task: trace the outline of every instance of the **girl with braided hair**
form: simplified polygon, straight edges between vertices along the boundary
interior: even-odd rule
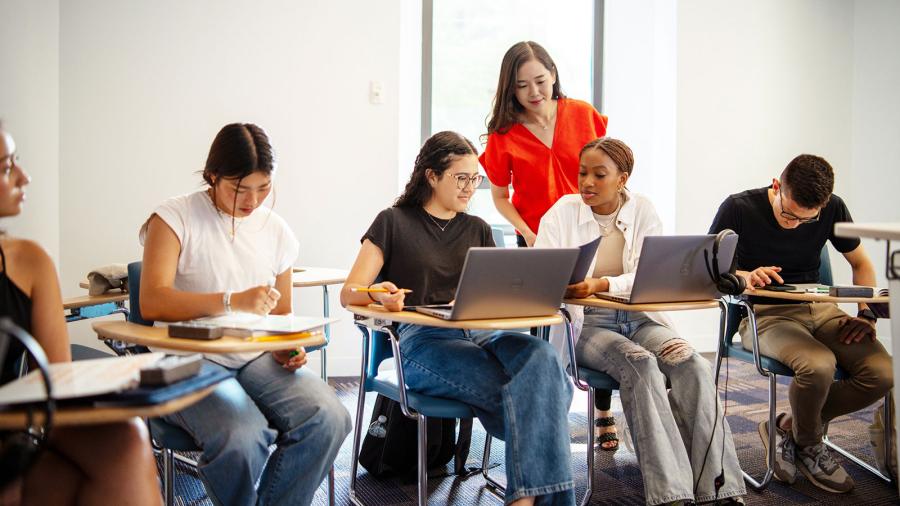
[[[482,424],[492,436],[506,441],[507,504],[527,505],[532,504],[565,505],[575,504],[571,473],[567,414],[573,391],[553,347],[539,338],[515,332],[464,330],[401,324],[399,330],[406,382],[411,391],[456,400],[471,405]],[[484,221],[465,212],[476,187],[484,179],[478,172],[477,151],[472,143],[455,132],[440,132],[428,139],[422,147],[406,189],[393,206],[381,212],[363,236],[361,249],[340,295],[343,306],[380,302],[388,311],[401,311],[405,305],[446,304],[452,300],[469,247],[494,246],[490,228]],[[360,293],[353,288],[384,288],[386,292]],[[412,289],[409,294],[397,287]]]

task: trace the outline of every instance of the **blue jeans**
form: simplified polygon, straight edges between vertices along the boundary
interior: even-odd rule
[[[709,363],[671,329],[653,321],[643,313],[587,308],[582,333],[576,345],[576,359],[580,365],[605,372],[619,382],[623,409],[630,428],[643,478],[646,503],[653,505],[680,500],[709,501],[743,495],[745,489],[729,426],[723,417]],[[717,495],[713,481],[720,472],[724,474],[724,484]],[[670,381],[671,387],[667,394],[666,379]]]
[[[505,460],[507,476],[506,503],[525,497],[535,496],[537,505],[574,505],[574,486],[571,474],[570,445],[567,414],[574,391],[551,344],[532,336],[513,332],[460,330],[402,324],[398,327],[405,378],[410,389],[427,395],[457,400],[472,406],[482,424],[491,435],[506,442]]]
[[[179,426],[190,434],[203,451],[198,468],[213,503],[224,505],[252,505],[259,504],[310,505],[318,486],[328,473],[342,443],[351,430],[351,418],[332,390],[316,375],[304,369],[292,373],[286,370],[267,352],[235,371],[237,376],[220,384],[213,393],[194,405],[166,417],[166,421]],[[205,364],[226,369],[221,365],[205,360]],[[274,443],[277,447],[270,457],[269,447]]]

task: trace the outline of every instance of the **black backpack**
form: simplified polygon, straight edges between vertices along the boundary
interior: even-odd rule
[[[417,467],[417,422],[403,414],[399,403],[379,394],[376,399],[370,424],[364,438],[358,462],[372,475],[378,478],[399,478],[405,480],[415,480]],[[459,419],[459,435],[456,434],[457,419],[429,418],[427,422],[427,469],[442,468],[455,456],[454,471],[455,475],[464,477],[475,473],[464,469],[471,441],[472,418]],[[430,477],[450,474],[445,472],[430,473]]]

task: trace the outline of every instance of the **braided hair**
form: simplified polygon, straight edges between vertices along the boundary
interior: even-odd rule
[[[434,190],[428,182],[427,175],[429,169],[440,179],[449,166],[457,157],[469,155],[477,155],[477,151],[473,143],[463,136],[455,132],[449,131],[443,131],[433,135],[425,142],[416,158],[413,171],[403,193],[395,200],[394,207],[422,207],[431,199]]]
[[[586,151],[594,149],[602,151],[608,155],[616,165],[620,171],[630,176],[634,166],[634,158],[632,150],[622,141],[611,137],[600,137],[589,142],[580,150],[579,157],[583,156]]]

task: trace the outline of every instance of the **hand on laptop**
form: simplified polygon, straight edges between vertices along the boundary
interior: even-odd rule
[[[609,287],[609,281],[604,278],[597,279],[595,278],[586,278],[584,281],[567,286],[565,294],[565,298],[585,298],[595,293],[608,291]]]
[[[405,291],[401,290],[394,284],[388,281],[374,284],[368,288],[382,288],[388,290],[387,292],[376,292],[370,293],[373,299],[381,303],[387,310],[393,312],[400,311],[404,308]]]
[[[736,274],[741,276],[745,279],[748,288],[752,289],[757,287],[761,287],[774,283],[781,284],[785,283],[778,273],[781,271],[781,267],[775,266],[766,266],[764,267],[759,267],[751,271],[745,271],[737,270]]]

